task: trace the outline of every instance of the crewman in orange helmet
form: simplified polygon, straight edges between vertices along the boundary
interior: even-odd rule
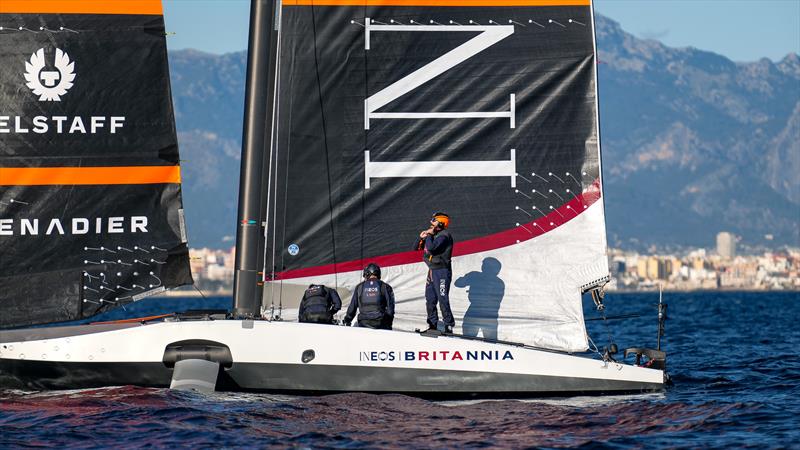
[[[447,229],[450,223],[450,217],[446,213],[436,212],[432,217],[430,222],[431,226],[420,233],[417,249],[423,251],[423,259],[428,268],[425,291],[428,329],[436,330],[439,319],[437,309],[437,302],[442,314],[446,333],[452,333],[455,322],[449,303],[449,293],[452,277],[452,269],[451,260],[454,242],[453,237]]]

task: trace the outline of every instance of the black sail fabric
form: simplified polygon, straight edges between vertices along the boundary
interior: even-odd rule
[[[271,188],[265,299],[277,303],[311,281],[350,291],[360,279],[360,269],[372,261],[384,267],[384,280],[395,287],[398,304],[395,328],[418,328],[425,325],[424,291],[427,270],[414,246],[435,211],[450,215],[455,244],[450,299],[459,331],[478,336],[507,339],[555,349],[582,350],[587,347],[580,301],[582,290],[603,281],[608,274],[598,138],[595,55],[592,10],[588,1],[521,0],[517,1],[299,0],[282,3],[277,139],[272,152]]]
[[[181,197],[179,158],[170,89],[164,28],[160,0],[141,0],[126,2],[0,2],[0,134],[0,326],[7,327],[81,319],[173,287],[191,283]]]

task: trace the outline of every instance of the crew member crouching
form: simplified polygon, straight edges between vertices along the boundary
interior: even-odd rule
[[[371,262],[363,271],[365,281],[356,286],[343,323],[349,327],[358,309],[358,326],[367,328],[391,330],[395,311],[395,301],[392,287],[381,280],[381,268],[377,265]]]
[[[322,285],[311,284],[306,290],[300,304],[298,313],[299,321],[307,323],[332,324],[334,316],[341,308],[342,305],[341,300],[336,290]]]

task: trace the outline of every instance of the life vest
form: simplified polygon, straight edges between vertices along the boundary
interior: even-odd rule
[[[310,285],[304,294],[301,303],[303,311],[303,316],[299,318],[301,322],[331,322],[333,318],[330,309],[330,294],[325,286],[321,285]]]
[[[435,239],[441,237],[445,237],[447,240],[447,246],[437,254],[432,254],[423,246],[424,251],[423,260],[430,269],[442,269],[444,268],[451,269],[451,262],[453,247],[453,240],[452,236],[448,230],[442,230],[435,236],[432,238]]]
[[[367,280],[360,285],[358,293],[359,320],[372,319],[381,319],[385,316],[388,302],[388,295],[383,282],[379,280]]]

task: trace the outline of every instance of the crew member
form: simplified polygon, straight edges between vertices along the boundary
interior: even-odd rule
[[[437,329],[438,321],[437,302],[442,313],[446,333],[451,333],[455,324],[455,320],[452,314],[449,302],[449,293],[452,277],[451,259],[454,241],[453,237],[447,229],[451,218],[443,212],[436,212],[431,219],[429,228],[420,233],[417,249],[423,251],[423,259],[428,268],[425,291],[428,327],[433,330]]]
[[[371,263],[363,270],[364,281],[356,286],[343,323],[349,327],[358,309],[358,326],[367,328],[391,330],[395,311],[395,303],[394,294],[391,286],[381,280],[381,269],[377,264]]]
[[[299,307],[299,321],[309,323],[332,324],[334,316],[341,308],[341,300],[336,290],[322,285],[311,284],[305,291]]]

